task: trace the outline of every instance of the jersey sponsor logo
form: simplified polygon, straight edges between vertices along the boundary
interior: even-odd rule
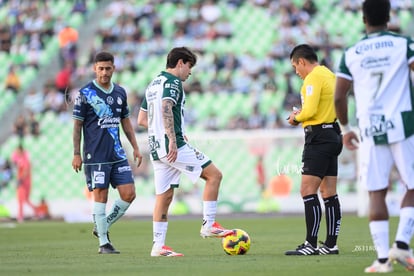
[[[76,97],[75,96],[74,105],[76,106],[80,106],[82,102],[83,97],[82,96],[78,91],[78,93]]]
[[[160,144],[159,141],[155,140],[155,136],[150,136],[148,137],[149,147],[151,151],[155,151],[160,148]]]
[[[155,79],[155,81],[154,79],[150,85],[151,86],[157,85],[161,84],[161,79]]]
[[[120,122],[120,118],[118,117],[103,117],[98,119],[98,126],[100,126],[102,128],[111,128],[118,127],[118,126]]]
[[[123,100],[119,97],[117,97],[117,103],[118,105],[122,105],[123,104]]]
[[[93,183],[96,184],[104,184],[105,178],[105,172],[98,171],[94,171],[93,174]]]
[[[109,223],[115,219],[118,215],[118,214],[121,209],[121,207],[117,205],[115,205],[112,212],[107,218],[107,223]]]
[[[386,134],[389,129],[393,129],[394,127],[394,123],[390,120],[385,120],[385,116],[383,115],[371,115],[370,120],[370,126],[365,128],[364,133],[366,137],[377,136]]]
[[[394,46],[394,45],[393,41],[389,40],[385,41],[377,41],[369,43],[362,43],[357,46],[356,45],[355,53],[358,54],[363,54],[366,52],[372,51],[373,50],[377,50],[383,48],[393,48]]]
[[[109,95],[106,99],[106,102],[110,105],[112,105],[114,103],[114,99],[110,96]]]
[[[368,57],[364,58],[361,62],[361,67],[365,69],[376,68],[384,66],[388,66],[391,65],[390,62],[390,57],[387,56],[387,57],[378,58],[374,57]]]
[[[131,167],[129,166],[123,166],[118,168],[118,172],[121,173],[129,171],[131,171]]]
[[[149,102],[155,100],[157,96],[157,91],[148,91],[146,95],[147,101]]]
[[[185,170],[186,169],[188,171],[193,172],[194,170],[194,166],[188,166],[190,165],[186,166]]]

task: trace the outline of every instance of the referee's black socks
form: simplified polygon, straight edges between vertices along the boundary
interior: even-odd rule
[[[320,202],[317,194],[314,194],[303,197],[305,211],[306,233],[307,231],[306,237],[306,241],[308,241],[313,247],[317,248],[317,240],[318,234],[321,218],[321,211],[322,213]]]
[[[327,230],[327,234],[325,244],[327,246],[330,248],[334,247],[336,245],[341,223],[341,212],[339,200],[337,195],[335,195],[324,199],[326,223]]]

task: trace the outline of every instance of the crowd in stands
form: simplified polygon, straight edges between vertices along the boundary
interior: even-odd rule
[[[0,1],[0,9],[7,9],[6,20],[0,21],[0,50],[2,55],[6,55],[11,64],[3,64],[9,68],[4,81],[4,93],[18,94],[22,88],[22,80],[20,74],[24,69],[31,68],[39,70],[41,56],[44,52],[47,44],[54,38],[58,38],[59,44],[60,69],[56,75],[51,74],[51,78],[45,86],[38,91],[30,86],[22,106],[21,114],[16,120],[14,127],[15,134],[22,138],[29,133],[35,136],[40,135],[39,124],[39,114],[49,111],[61,112],[65,110],[64,95],[66,88],[70,88],[70,81],[76,68],[78,31],[67,24],[67,18],[62,14],[57,14],[52,11],[52,5],[57,5],[56,1],[30,1],[11,0],[7,1]],[[71,8],[68,12],[69,16],[74,13],[86,14],[86,0],[71,1]]]
[[[97,42],[88,56],[88,62],[82,66],[78,64],[81,49],[78,40],[78,30],[69,26],[63,18],[51,14],[48,6],[52,1],[27,1],[9,0],[0,5],[9,5],[9,15],[14,19],[0,25],[0,49],[13,56],[13,64],[10,68],[10,89],[16,93],[20,90],[18,76],[13,77],[13,71],[19,66],[28,66],[39,67],[39,55],[47,42],[53,35],[59,38],[59,70],[41,91],[29,90],[24,106],[29,113],[40,114],[45,112],[70,113],[65,102],[68,91],[76,91],[79,84],[73,80],[93,78],[93,73],[88,69],[95,53],[101,50],[108,50],[115,54],[117,75],[127,71],[136,74],[145,74],[145,63],[150,56],[164,57],[171,47],[184,45],[196,50],[199,57],[197,68],[197,74],[205,72],[211,76],[208,82],[203,81],[200,75],[194,74],[184,85],[187,94],[224,93],[230,94],[239,93],[250,95],[253,102],[250,116],[238,114],[227,123],[224,128],[235,129],[240,128],[249,129],[287,127],[283,115],[295,105],[301,106],[297,87],[293,84],[297,78],[292,70],[278,72],[275,68],[276,64],[286,63],[291,49],[298,43],[310,43],[319,51],[321,63],[335,71],[331,53],[335,49],[342,49],[344,45],[340,34],[330,34],[323,25],[316,29],[309,29],[310,22],[320,11],[314,0],[304,0],[302,5],[296,5],[297,1],[281,0],[277,1],[263,0],[224,0],[191,1],[177,0],[167,2],[158,0],[140,1],[115,0],[109,2],[99,29],[94,38]],[[251,52],[237,53],[230,51],[216,53],[207,47],[210,41],[233,39],[238,27],[232,24],[231,12],[246,6],[265,11],[269,17],[276,18],[274,25],[268,27],[278,34],[272,44],[269,51],[260,56]],[[261,96],[265,92],[284,94],[283,110],[272,109],[264,115],[259,108]],[[216,117],[221,115],[213,112],[201,122],[189,106],[188,117],[190,124],[203,124],[206,129],[218,130],[224,127],[218,125]],[[130,90],[132,116],[136,116],[144,90]],[[353,12],[359,11],[361,0],[348,0],[337,2],[346,10]],[[74,2],[72,12],[87,14],[86,1],[78,0]],[[401,9],[412,9],[412,1],[396,0],[393,3],[394,11]],[[174,5],[174,12],[167,14],[160,11],[160,5]],[[392,22],[394,30],[399,31],[397,20]],[[163,70],[164,64],[160,63],[158,69]],[[19,130],[20,134],[28,132]]]

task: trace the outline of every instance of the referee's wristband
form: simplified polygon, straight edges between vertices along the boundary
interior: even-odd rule
[[[346,125],[341,125],[340,128],[341,126],[341,130],[343,133],[347,133],[351,131],[351,129],[349,125],[348,124]]]

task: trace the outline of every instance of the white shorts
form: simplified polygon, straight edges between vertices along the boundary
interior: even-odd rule
[[[203,169],[211,163],[211,160],[201,152],[187,144],[186,145],[178,149],[177,160],[173,163],[169,163],[166,157],[164,157],[159,160],[153,160],[155,191],[156,194],[162,194],[172,187],[178,187],[180,179],[181,173],[184,173],[194,184],[198,180]]]
[[[402,141],[386,145],[373,145],[370,140],[366,142],[362,141],[359,146],[360,178],[361,184],[366,186],[368,191],[375,191],[387,188],[389,184],[390,173],[393,166],[395,164],[400,176],[402,182],[406,185],[407,189],[414,189],[414,134],[408,138]]]

